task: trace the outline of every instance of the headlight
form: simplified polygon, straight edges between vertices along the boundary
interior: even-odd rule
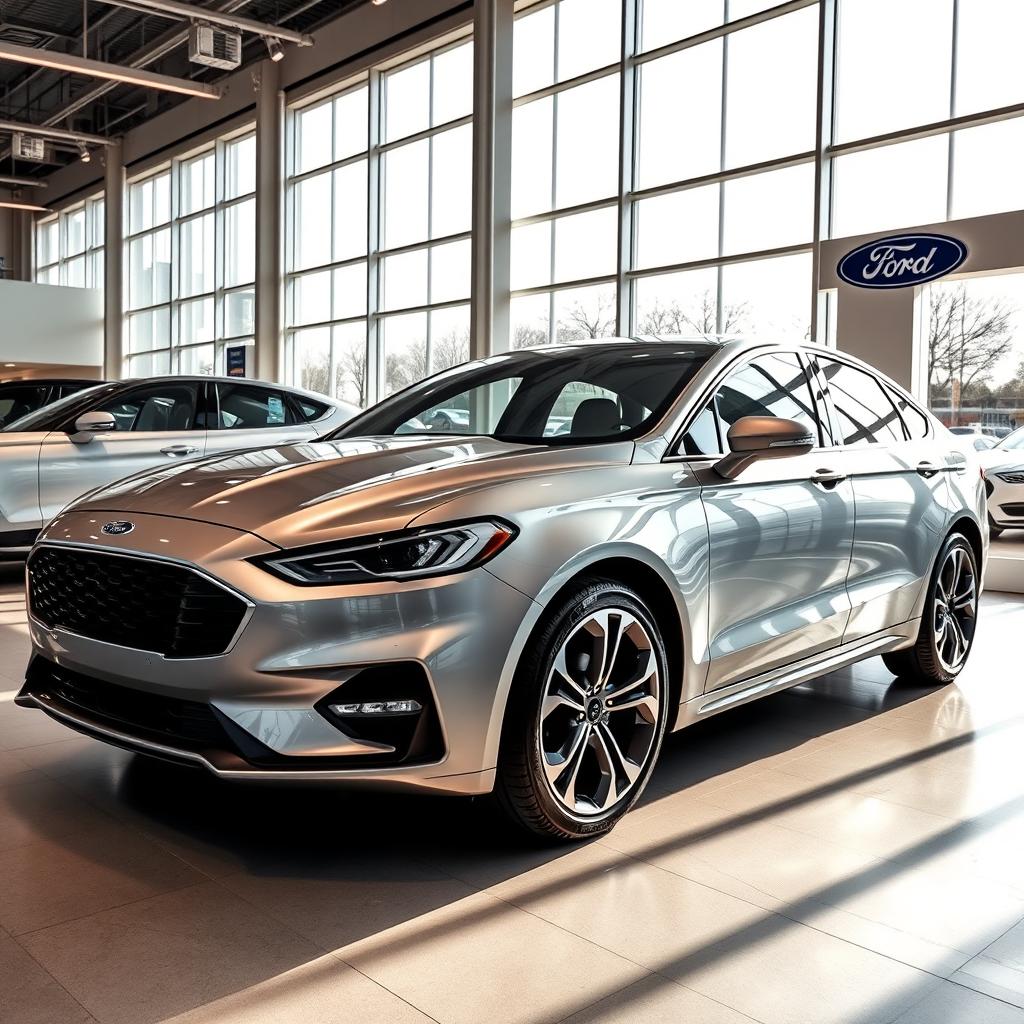
[[[261,567],[291,582],[307,585],[333,585],[439,576],[466,570],[484,564],[516,536],[515,527],[497,520],[485,520],[479,522],[461,523],[381,535],[374,539],[365,538],[332,545],[322,545],[278,555],[262,556],[254,560]]]
[[[1010,472],[1001,472],[993,474],[1006,483],[1015,484],[1024,484],[1024,469]]]

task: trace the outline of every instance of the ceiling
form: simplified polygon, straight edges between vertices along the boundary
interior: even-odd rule
[[[179,18],[114,6],[97,0],[0,0],[0,41],[78,55],[83,54],[83,26],[87,15],[87,57],[123,66],[137,66],[178,77],[213,82],[231,73],[189,63],[186,44],[179,39],[187,23]],[[0,60],[0,118],[114,137],[187,99],[181,95]],[[237,13],[251,19],[308,33],[367,0],[203,0],[192,5],[200,16],[203,9]],[[42,177],[78,157],[73,145],[50,146],[49,163],[15,161],[10,153],[9,136],[0,135],[0,174]],[[265,58],[267,51],[262,38],[244,32],[243,66]]]

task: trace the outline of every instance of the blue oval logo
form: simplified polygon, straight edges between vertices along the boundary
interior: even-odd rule
[[[127,534],[133,531],[135,527],[134,523],[126,521],[116,521],[107,523],[101,528],[101,532],[105,534],[118,536]]]
[[[950,273],[963,264],[968,254],[967,246],[956,238],[934,234],[909,234],[886,237],[867,243],[848,253],[838,264],[837,273],[842,280],[852,285],[867,288],[897,288],[913,286],[929,282]]]

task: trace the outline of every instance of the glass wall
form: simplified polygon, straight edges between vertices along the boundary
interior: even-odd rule
[[[470,245],[472,174],[472,42],[460,40],[387,70],[373,69],[365,80],[291,111],[288,193],[287,367],[290,381],[364,406],[430,373],[466,360],[469,350]]]
[[[819,12],[809,5],[763,22],[748,20],[768,4],[713,0],[682,4],[671,0],[559,0],[527,9],[517,18],[515,36],[512,195],[512,346],[517,347],[627,332],[650,334],[752,333],[806,337],[810,327]],[[621,118],[623,98],[630,116]]]
[[[222,369],[225,342],[251,343],[254,327],[255,251],[255,136],[251,133],[223,140],[198,153],[172,161],[171,166],[129,184],[127,210],[126,277],[127,326],[125,372],[129,377],[171,373],[209,374]]]
[[[105,202],[101,194],[37,222],[35,227],[34,280],[39,283],[85,288],[104,289]]]
[[[1019,170],[1024,153],[1024,119],[1019,117],[941,131],[944,122],[1024,103],[1024,69],[1016,54],[1017,41],[1024,32],[1024,5],[1016,0],[838,0],[831,235],[839,237],[1024,208],[1024,179]],[[892,76],[878,73],[879,68],[913,68],[911,88],[895,88]],[[898,137],[862,150],[865,141],[894,132]],[[938,125],[941,129],[922,136],[921,127]]]

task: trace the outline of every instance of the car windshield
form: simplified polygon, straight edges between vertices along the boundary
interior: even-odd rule
[[[496,356],[443,371],[387,399],[343,426],[328,438],[414,434],[482,436],[523,443],[554,444],[590,444],[639,436],[661,416],[717,348],[714,344],[687,343],[635,343],[580,345],[527,350]]]
[[[35,432],[55,429],[55,423],[63,421],[65,417],[88,410],[97,396],[121,386],[107,383],[93,386],[64,397],[0,427],[1,432]]]
[[[999,443],[998,447],[1007,450],[1020,450],[1024,449],[1024,427],[1021,427],[1010,434]]]

